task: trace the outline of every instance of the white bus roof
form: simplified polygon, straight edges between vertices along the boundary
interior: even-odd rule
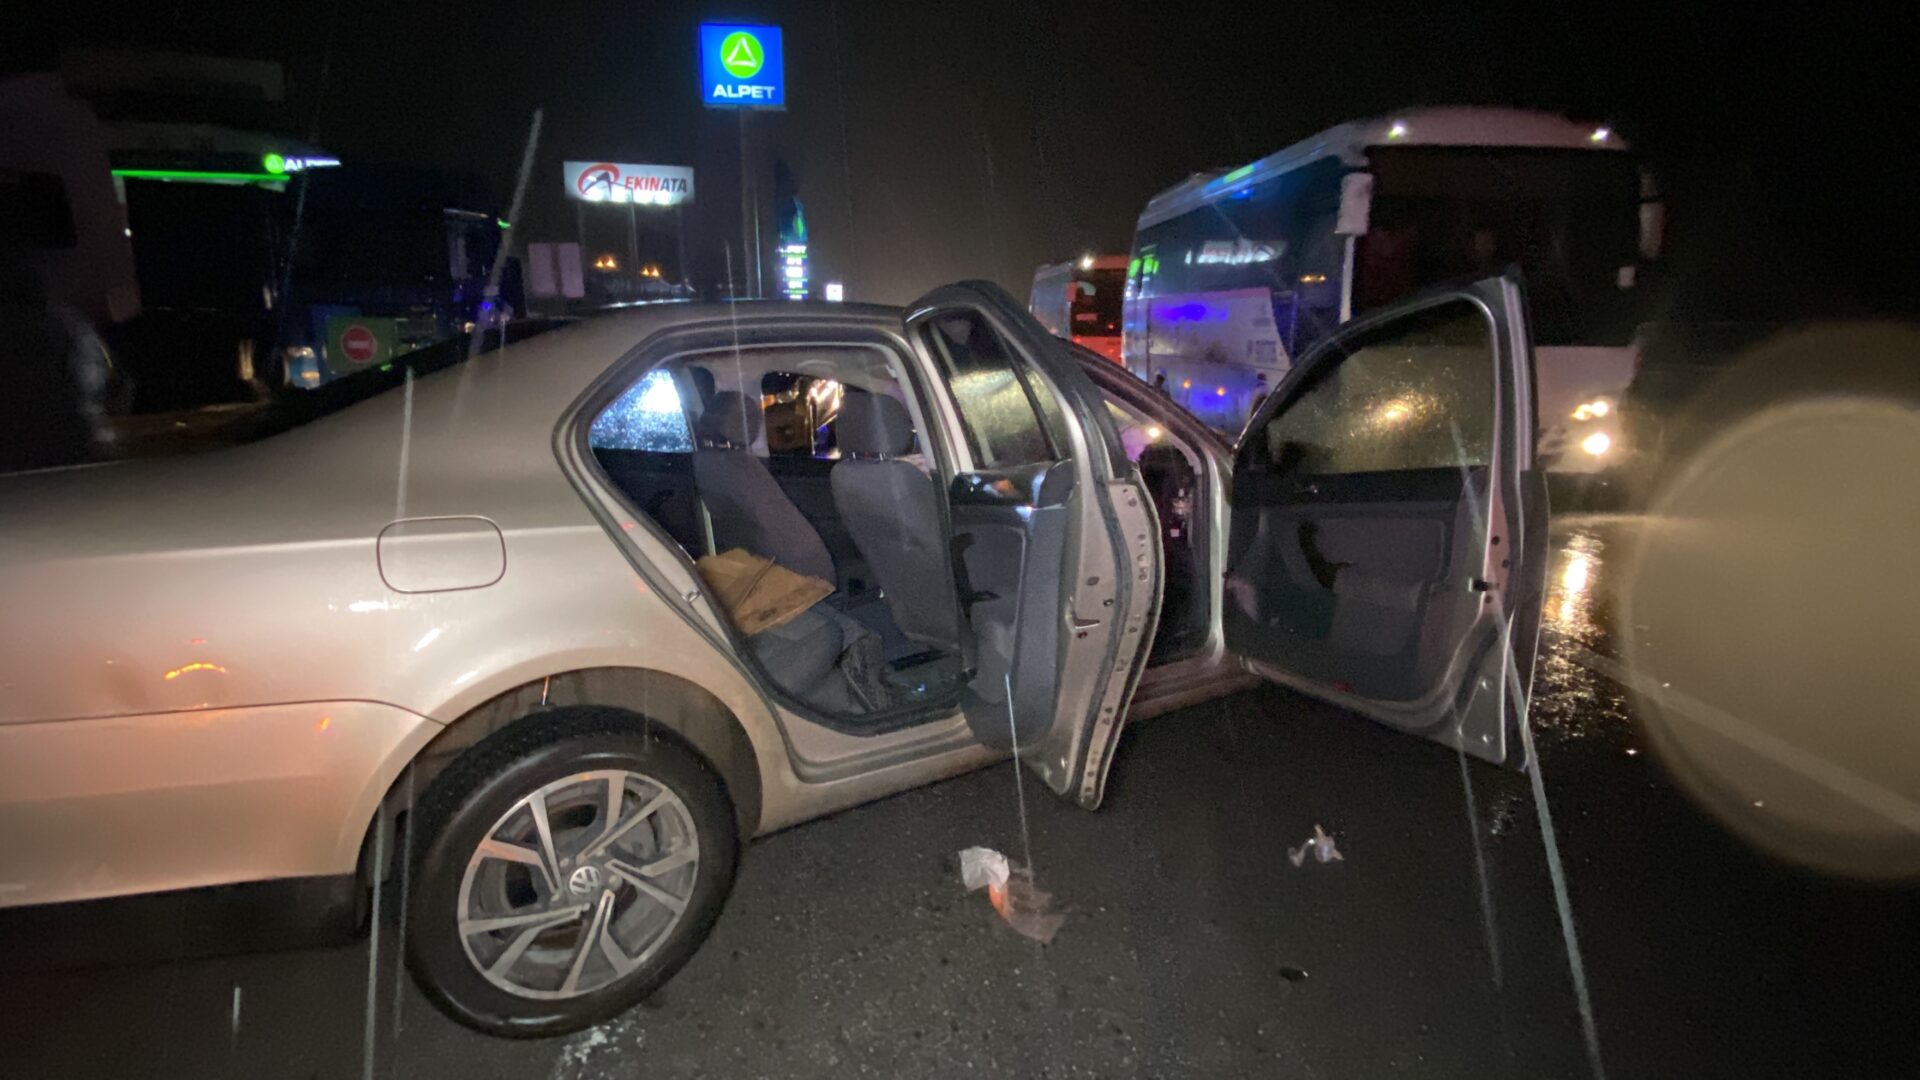
[[[1138,221],[1138,228],[1147,228],[1241,189],[1324,158],[1336,157],[1349,166],[1365,166],[1367,149],[1385,145],[1425,145],[1553,148],[1626,151],[1627,143],[1605,126],[1581,123],[1551,113],[1509,108],[1456,106],[1404,110],[1379,117],[1341,123],[1238,169],[1198,173],[1151,198]]]
[[[1108,254],[1086,255],[1073,259],[1055,263],[1043,264],[1036,268],[1035,279],[1052,274],[1069,274],[1076,269],[1081,270],[1099,269],[1104,270],[1126,270],[1130,256],[1123,254]]]

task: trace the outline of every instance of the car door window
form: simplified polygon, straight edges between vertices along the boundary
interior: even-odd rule
[[[1487,465],[1494,435],[1495,368],[1484,314],[1467,302],[1448,303],[1344,344],[1345,355],[1326,369],[1263,425],[1254,448],[1262,461],[1283,471],[1316,475],[1368,473]]]
[[[596,450],[630,450],[663,453],[686,453],[693,449],[692,437],[678,388],[671,373],[662,367],[648,372],[595,418],[589,430],[589,445]]]
[[[1004,341],[980,316],[967,310],[939,314],[930,320],[925,335],[949,384],[975,461],[981,468],[1000,468],[1059,459],[1060,406],[1043,387],[1033,386]]]

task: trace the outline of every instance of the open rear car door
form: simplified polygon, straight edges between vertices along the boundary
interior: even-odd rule
[[[908,306],[907,333],[940,373],[958,423],[958,473],[948,493],[956,572],[972,640],[971,679],[962,709],[979,740],[1013,751],[1055,791],[1091,808],[1098,805],[1126,706],[1148,653],[1161,594],[1160,552],[1152,504],[1125,454],[1102,397],[1061,344],[999,287],[971,281],[943,288]]]
[[[1226,644],[1260,674],[1379,721],[1493,762],[1525,767],[1530,747],[1522,732],[1537,640],[1547,547],[1545,478],[1536,465],[1532,351],[1521,292],[1513,281],[1497,277],[1462,288],[1433,292],[1357,320],[1304,358],[1253,417],[1236,451],[1222,614]]]

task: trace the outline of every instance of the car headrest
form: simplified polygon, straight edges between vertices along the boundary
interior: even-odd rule
[[[842,452],[867,456],[899,456],[912,452],[914,445],[914,428],[907,410],[899,400],[885,394],[850,390],[844,395],[835,427],[838,447]]]
[[[714,394],[698,422],[698,434],[703,441],[724,442],[737,447],[749,447],[759,436],[763,421],[762,408],[758,398],[749,398],[737,391],[723,391]]]

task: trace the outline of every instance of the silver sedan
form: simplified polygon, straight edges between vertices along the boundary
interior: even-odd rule
[[[196,455],[0,477],[0,836],[0,906],[23,909],[271,895],[287,916],[351,931],[383,881],[405,877],[408,964],[427,994],[457,1020],[504,1035],[574,1031],[628,1008],[673,975],[720,915],[743,840],[1016,755],[1059,795],[1095,809],[1123,723],[1270,677],[1475,755],[1517,763],[1539,601],[1545,510],[1532,464],[1531,353],[1515,288],[1496,280],[1419,299],[1358,323],[1300,363],[1257,411],[1237,451],[1113,363],[1055,341],[994,286],[951,285],[905,308],[831,304],[670,305],[600,318],[460,363],[405,360],[359,381],[352,404],[249,444]]]

